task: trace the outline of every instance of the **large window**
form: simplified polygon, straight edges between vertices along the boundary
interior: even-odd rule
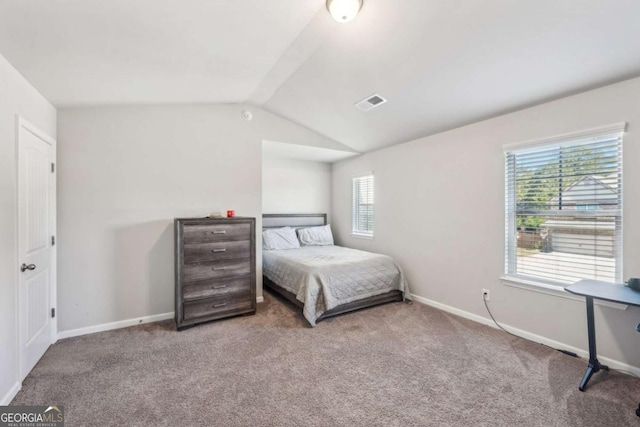
[[[565,286],[581,279],[595,279],[620,283],[622,276],[622,138],[624,128],[622,124],[569,137],[506,148],[506,254],[505,269],[507,275],[554,285]]]
[[[373,237],[374,196],[374,176],[370,174],[363,176],[353,178],[352,197],[353,197],[352,214],[352,233],[356,235]]]

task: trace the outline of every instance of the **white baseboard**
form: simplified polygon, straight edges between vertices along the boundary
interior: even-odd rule
[[[92,326],[59,332],[56,339],[62,339],[100,332],[128,327],[143,324],[155,322],[174,318],[174,312],[160,314],[142,317],[140,318],[129,319]],[[257,303],[261,303],[265,301],[262,295],[256,298]]]
[[[8,406],[10,403],[21,389],[21,383],[17,382],[16,382],[10,390],[4,395],[0,401],[0,406]]]
[[[442,310],[479,323],[497,328],[491,319],[486,318],[469,312],[446,305],[423,297],[411,293],[411,300],[430,306],[437,308]]]
[[[566,350],[575,353],[581,358],[588,359],[588,350],[579,348],[526,331],[501,323],[500,324],[508,331],[522,338],[548,346],[557,349]],[[450,313],[494,328],[499,329],[492,320],[469,312],[434,301],[417,295],[411,294],[411,300],[437,308]],[[603,364],[608,365],[610,368],[629,372],[640,377],[640,368],[625,363],[608,357],[598,356],[598,360]]]
[[[99,332],[123,328],[143,324],[155,322],[174,318],[174,313],[172,312],[142,317],[97,325],[65,331],[58,332],[58,339],[62,339]]]

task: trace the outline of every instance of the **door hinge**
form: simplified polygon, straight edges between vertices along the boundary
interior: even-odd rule
[[[52,308],[51,311],[51,317],[54,318],[55,318],[55,314],[56,312],[55,308]]]
[[[54,173],[55,173],[55,163],[51,163],[51,172]]]
[[[51,236],[51,245],[54,246],[55,246],[56,242],[55,236]]]

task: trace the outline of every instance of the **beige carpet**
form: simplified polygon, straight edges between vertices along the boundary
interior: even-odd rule
[[[420,304],[394,303],[326,320],[312,330],[289,304],[268,295],[256,314],[204,325],[177,333],[169,321],[63,340],[52,346],[28,377],[13,404],[25,405],[64,404],[67,426],[105,425],[238,426],[640,426],[634,411],[640,396],[640,380],[617,372],[595,374],[586,393],[579,392],[577,387],[587,362]]]

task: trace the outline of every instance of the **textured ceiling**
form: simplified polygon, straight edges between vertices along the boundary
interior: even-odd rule
[[[572,0],[566,1],[536,0],[377,0],[365,1],[364,8],[355,21],[339,28],[296,70],[265,104],[267,109],[318,131],[357,150],[366,151],[403,142],[609,83],[640,75],[640,0]],[[389,102],[367,113],[356,110],[353,104],[375,92],[387,98]]]
[[[112,0],[103,2],[80,0],[0,0],[0,52],[56,106],[146,103],[209,103],[246,102],[258,105],[359,151],[367,151],[417,138],[602,85],[640,75],[640,1],[636,0],[365,0],[361,14],[350,24],[340,25],[331,20],[321,0],[224,0]],[[390,101],[366,114],[354,108],[353,104],[377,91]]]
[[[180,0],[0,0],[0,53],[56,106],[116,104],[193,103],[240,103],[245,101],[278,61],[291,43],[324,4],[324,0]]]

